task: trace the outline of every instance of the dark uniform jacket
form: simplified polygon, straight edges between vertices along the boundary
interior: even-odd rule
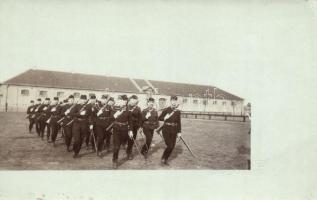
[[[105,107],[101,107],[98,111],[96,115],[96,125],[99,126],[107,127],[114,121],[114,117],[113,116],[115,112],[113,107],[106,105]],[[100,114],[98,114],[99,112],[100,110]]]
[[[124,107],[119,109],[114,112],[114,116],[118,111],[122,111],[122,113],[114,119],[114,123],[113,128],[118,129],[123,131],[132,130],[132,121],[131,112],[126,108],[128,107]]]
[[[51,107],[50,112],[51,110],[51,118],[50,123],[55,123],[61,118],[62,112],[62,106],[58,104],[56,105]]]
[[[91,114],[92,109],[92,105],[90,104],[85,104],[83,105],[79,104],[75,104],[77,105],[71,110],[72,111],[68,114],[73,117],[74,121],[74,122],[81,121],[88,121],[90,125],[92,125]]]
[[[35,107],[35,105],[30,105],[32,106],[28,106],[27,111],[28,116],[29,115],[34,113]]]
[[[129,108],[130,114],[131,112],[131,118],[132,126],[135,127],[141,127],[142,123],[142,115],[140,107],[136,105],[137,106],[131,107]]]
[[[163,121],[168,125],[164,125],[163,128],[164,129],[166,128],[171,131],[177,131],[177,133],[181,132],[181,114],[180,110],[176,109],[177,108],[173,109],[170,107],[166,107],[168,108],[164,109],[158,119],[159,121]],[[168,114],[170,114],[173,113],[168,119],[164,120],[164,117]]]
[[[151,129],[153,130],[159,127],[158,116],[158,111],[157,113],[156,109],[152,108],[151,110],[148,108],[147,108],[142,111],[142,123],[143,123],[142,127],[145,128]],[[148,118],[146,117],[149,112],[150,114],[150,116]]]

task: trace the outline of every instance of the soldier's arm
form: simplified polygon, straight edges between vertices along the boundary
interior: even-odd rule
[[[176,132],[180,133],[181,131],[181,112],[179,111],[177,111],[177,129],[178,131]]]

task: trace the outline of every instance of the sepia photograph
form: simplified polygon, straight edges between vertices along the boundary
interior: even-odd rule
[[[0,0],[0,200],[60,200],[149,199],[153,200],[230,199],[244,200],[317,199],[316,187],[317,151],[316,105],[317,71],[317,0],[150,0],[67,0]]]

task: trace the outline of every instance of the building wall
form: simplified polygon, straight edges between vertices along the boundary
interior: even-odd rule
[[[67,89],[49,88],[41,87],[19,86],[9,85],[7,89],[7,85],[0,85],[0,111],[5,111],[5,103],[7,98],[8,107],[8,111],[18,111],[25,112],[30,101],[39,98],[43,99],[46,97],[52,98],[60,94],[59,98],[62,100],[66,99],[70,95],[76,93],[89,95],[91,93],[95,94],[98,100],[104,94],[109,94],[117,100],[118,95],[125,94],[129,96],[133,94],[129,93],[115,92],[97,91],[83,90]],[[180,104],[179,109],[185,111],[192,111],[226,113],[234,114],[239,115],[244,114],[243,107],[243,101],[236,101],[216,99],[214,104],[214,99],[209,99],[207,104],[207,100],[203,98],[191,97],[179,97]],[[170,96],[162,95],[152,95],[156,102],[156,108],[161,110],[165,106],[169,104]],[[146,99],[148,98],[148,94],[136,94],[139,98],[139,105],[142,109],[146,107]],[[41,94],[41,91],[47,92]]]

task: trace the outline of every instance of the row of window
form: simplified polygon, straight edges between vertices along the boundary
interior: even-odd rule
[[[27,89],[22,89],[21,91],[21,95],[24,96],[29,96],[30,94],[29,90]],[[43,91],[39,91],[39,93],[38,93],[40,97],[47,97],[48,95],[48,91],[41,90]],[[64,97],[65,93],[60,91],[56,93],[56,96],[59,97]],[[76,92],[73,94],[75,98],[79,98],[80,97],[80,93]],[[89,93],[89,97],[95,95],[94,93]]]
[[[192,102],[194,104],[198,104],[199,100],[198,102],[198,99],[193,99]],[[188,103],[188,99],[184,98],[183,101],[183,103]],[[217,100],[213,100],[215,101],[212,101],[212,104],[216,105],[217,104]],[[207,104],[207,100],[204,99],[203,102],[204,106],[205,105]],[[223,100],[222,105],[226,105],[226,103],[228,102],[224,101]]]
[[[27,89],[22,89],[21,91],[21,95],[25,96],[29,96],[29,90]],[[49,92],[42,90],[44,91],[39,91],[39,96],[42,97],[47,97],[47,93]],[[60,92],[57,92],[56,96],[59,97],[64,97],[65,92],[58,91]],[[79,98],[80,97],[80,93],[76,92],[73,94],[75,98]],[[199,103],[198,99],[193,99],[192,103],[194,104],[198,104]],[[188,99],[187,98],[183,98],[183,103],[188,103]],[[203,105],[205,105],[207,104],[207,100],[204,99],[203,101]],[[215,101],[212,101],[212,104],[216,105],[217,104],[217,100],[213,100]],[[94,93],[89,93],[89,97],[95,95]],[[228,102],[224,101],[223,100],[222,105],[226,105],[226,103]],[[234,105],[234,102],[232,102],[231,105]]]

